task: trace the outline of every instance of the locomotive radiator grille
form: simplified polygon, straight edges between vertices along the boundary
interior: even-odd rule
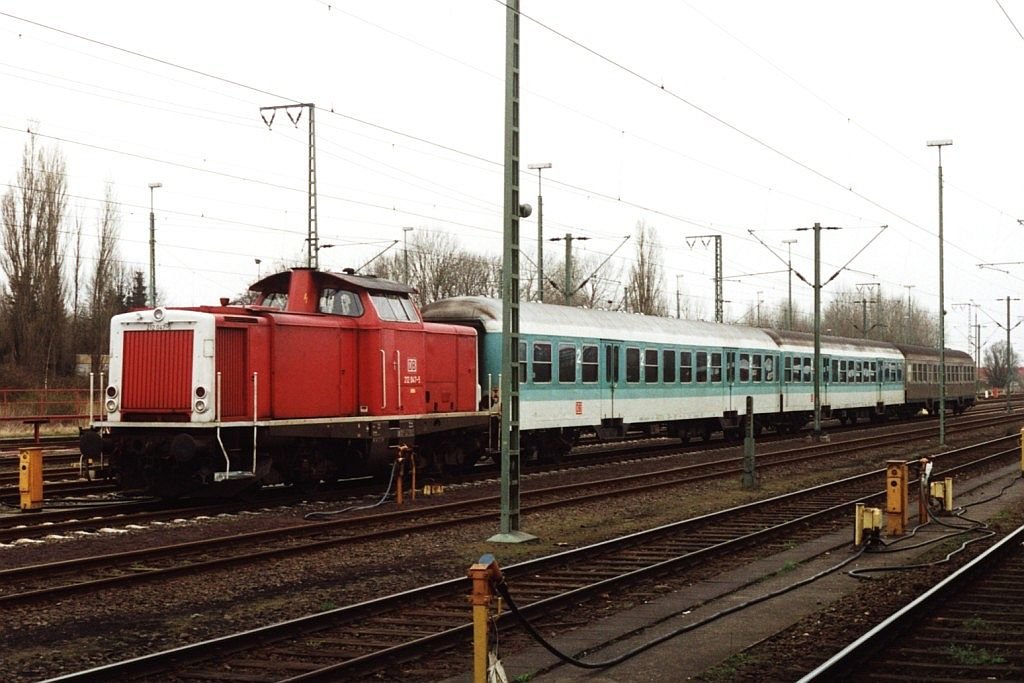
[[[164,411],[189,413],[191,409],[191,392],[193,361],[193,330],[151,330],[147,331],[126,331],[123,336],[122,395],[122,411],[132,411],[159,412]]]
[[[221,374],[221,405],[222,417],[227,419],[244,417],[251,412],[246,403],[246,380],[245,376],[246,358],[246,330],[235,328],[218,328],[216,339],[216,368]]]

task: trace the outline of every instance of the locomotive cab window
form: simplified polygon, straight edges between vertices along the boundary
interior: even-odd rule
[[[319,304],[319,311],[328,314],[352,317],[361,316],[364,312],[362,304],[357,293],[346,290],[337,290],[326,287],[321,293]]]
[[[419,317],[408,295],[389,292],[371,292],[370,296],[381,320],[407,322],[419,322]]]
[[[288,299],[288,294],[285,292],[272,292],[270,293],[264,293],[263,298],[259,305],[280,310],[286,310]]]

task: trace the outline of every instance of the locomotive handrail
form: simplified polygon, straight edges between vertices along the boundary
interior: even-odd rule
[[[257,432],[258,410],[258,372],[253,371],[253,443],[252,460],[253,458],[252,473],[254,477],[256,475],[257,467]]]
[[[396,355],[396,374],[397,396],[397,406],[400,410],[403,406],[402,395],[402,381],[401,383],[402,376],[401,351],[396,349],[395,353]]]
[[[382,409],[387,407],[386,371],[386,353],[384,349],[380,349],[381,358],[382,382]]]

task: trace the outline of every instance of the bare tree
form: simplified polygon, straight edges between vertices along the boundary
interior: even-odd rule
[[[120,225],[120,216],[112,185],[108,183],[98,222],[98,239],[94,269],[88,286],[89,294],[89,326],[86,346],[91,351],[93,371],[100,371],[100,356],[106,352],[109,346],[109,321],[112,316],[125,310],[125,301],[129,286],[128,279],[118,258],[117,247]]]
[[[426,230],[417,230],[409,241],[407,253],[403,250],[388,255],[375,261],[368,270],[382,277],[399,281],[404,281],[406,257],[408,261],[409,283],[419,291],[419,304],[425,305],[439,299],[465,295],[477,295],[495,297],[500,296],[501,259],[471,253],[461,248],[455,238],[450,235]]]
[[[635,259],[628,276],[628,287],[627,310],[649,315],[667,315],[668,311],[663,292],[661,262],[661,250],[655,229],[647,226],[644,220],[639,220],[636,227],[636,250]]]
[[[1009,365],[1007,361],[1006,341],[997,341],[984,350],[984,367],[988,386],[994,388],[1011,387],[1017,383],[1019,359],[1011,344],[1009,351]]]
[[[24,149],[21,166],[15,184],[2,198],[3,250],[0,254],[0,266],[8,279],[9,291],[0,303],[6,328],[10,336],[10,360],[41,378],[46,386],[50,376],[59,365],[70,366],[66,340],[67,318],[65,306],[65,284],[63,279],[64,247],[61,236],[67,201],[65,162],[60,150],[37,149],[34,134]]]

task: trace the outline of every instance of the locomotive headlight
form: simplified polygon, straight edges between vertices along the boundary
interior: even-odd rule
[[[164,308],[160,307],[153,310],[153,317],[156,322],[160,322],[164,320],[165,316],[165,312]]]
[[[106,389],[105,393],[108,398],[112,399],[117,397],[118,391],[117,387],[113,385],[109,385]]]
[[[106,401],[105,404],[106,409],[109,413],[113,413],[117,411],[118,406],[117,401],[112,398]]]
[[[203,399],[197,399],[194,404],[194,410],[198,413],[205,413],[208,407],[207,402]]]
[[[206,388],[202,386],[198,386],[195,390],[196,397],[201,399],[206,397],[207,392]]]

